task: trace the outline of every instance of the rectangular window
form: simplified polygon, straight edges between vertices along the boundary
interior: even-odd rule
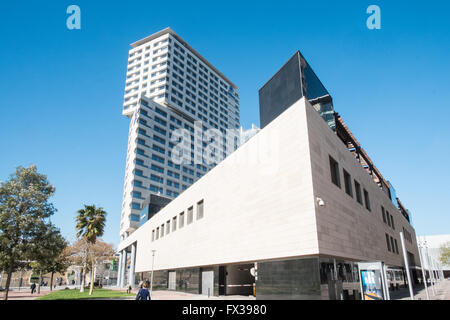
[[[386,215],[385,210],[383,206],[381,206],[382,216],[384,224],[385,223],[387,223],[386,219]]]
[[[395,253],[395,246],[393,237],[392,236],[390,237],[391,243],[392,252]]]
[[[137,214],[131,214],[129,217],[130,221],[139,222],[140,220],[140,216]]]
[[[156,240],[159,239],[159,226],[156,230]]]
[[[193,222],[193,207],[189,207],[191,208],[188,208],[187,215],[187,224],[189,224]]]
[[[361,205],[363,204],[362,200],[361,187],[359,183],[355,180],[354,182],[355,188],[356,198],[357,202],[361,204]]]
[[[204,210],[203,204],[203,200],[197,203],[197,220],[203,218],[203,214],[204,214],[203,210]]]
[[[386,211],[387,218],[386,216],[387,220],[387,222],[388,226],[392,226],[391,225],[390,215],[388,211]]]
[[[164,235],[164,224],[162,224],[160,230],[160,237],[162,238]]]
[[[173,217],[172,222],[172,232],[176,231],[177,227],[177,217],[175,217],[177,216]]]
[[[166,223],[166,234],[169,234],[170,232],[170,221],[169,219]]]
[[[153,242],[155,239],[155,230],[152,230],[152,236],[151,241]]]
[[[398,248],[397,241],[398,240],[394,239],[395,249],[396,254],[399,254]]]
[[[392,215],[390,216],[391,220],[391,225],[394,230],[395,230],[394,220]]]
[[[364,197],[365,205],[367,210],[371,211],[370,203],[369,194],[364,188],[363,192],[364,190]]]
[[[390,252],[391,250],[389,235],[387,234],[385,234],[387,246],[388,251]]]
[[[132,210],[133,209],[140,210],[140,204],[138,203],[133,202],[131,205]]]
[[[330,156],[329,157],[330,167],[331,175],[331,179],[334,184],[340,188],[339,168],[339,166],[337,162]]]
[[[181,229],[184,225],[184,212],[181,212],[179,216],[179,228]]]
[[[352,189],[351,178],[350,174],[345,170],[343,170],[344,178],[345,187],[345,191],[349,196],[353,197],[353,193]]]

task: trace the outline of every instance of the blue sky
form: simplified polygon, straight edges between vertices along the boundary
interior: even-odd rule
[[[168,7],[165,1],[76,1],[9,1],[3,4],[0,16],[0,32],[2,43],[0,55],[0,180],[5,180],[17,165],[37,164],[39,172],[45,173],[57,189],[53,201],[58,210],[52,220],[69,240],[74,240],[74,213],[85,204],[94,204],[104,207],[108,214],[104,240],[118,244],[119,225],[129,120],[121,115],[127,58],[130,43],[169,26],[233,81],[239,87],[241,99],[241,124],[248,128],[252,123],[259,124],[258,90],[297,49],[301,51],[334,98],[335,109],[340,113],[385,177],[393,183],[401,200],[410,209],[417,234],[437,234],[450,233],[450,216],[448,207],[450,171],[446,163],[450,156],[449,127],[450,109],[450,23],[448,17],[449,1],[432,1],[429,6],[417,1],[205,1],[171,1]],[[73,3],[81,7],[82,30],[66,29],[66,8]],[[366,25],[366,7],[375,3],[381,7],[381,30],[367,30]]]

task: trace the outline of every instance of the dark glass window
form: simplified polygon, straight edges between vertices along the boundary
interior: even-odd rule
[[[371,210],[370,203],[369,194],[364,188],[364,197],[366,209],[370,211]]]
[[[353,197],[352,185],[351,181],[351,177],[349,173],[345,170],[343,170],[344,178],[345,187],[345,191],[349,196]]]
[[[330,163],[331,179],[334,184],[340,188],[339,168],[337,161],[335,161],[330,155],[329,159]]]
[[[391,250],[391,248],[389,236],[388,234],[385,234],[387,246],[388,251],[390,252]]]
[[[356,199],[358,203],[363,204],[362,200],[361,187],[359,183],[355,180],[354,182],[355,186]]]
[[[386,219],[386,215],[385,210],[383,206],[381,206],[382,216],[384,224],[385,223],[387,223]]]
[[[390,237],[391,243],[392,252],[396,253],[395,252],[395,246],[393,237],[392,236]]]

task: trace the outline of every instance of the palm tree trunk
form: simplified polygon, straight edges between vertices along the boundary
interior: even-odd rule
[[[86,265],[86,263],[85,263],[82,269],[81,282],[81,284],[80,293],[84,292],[85,282]]]
[[[90,288],[89,295],[92,295],[94,286],[94,262],[92,262],[91,269],[91,275]]]

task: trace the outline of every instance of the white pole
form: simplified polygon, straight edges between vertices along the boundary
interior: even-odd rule
[[[117,274],[117,280],[116,285],[117,287],[121,287],[121,282],[122,266],[123,254],[121,250],[119,253],[119,258]]]
[[[383,289],[385,290],[385,300],[390,300],[390,296],[388,284],[387,275],[387,264],[386,266],[383,262],[382,264],[382,269],[383,273],[384,281]]]
[[[151,275],[150,290],[150,296],[152,295],[153,279],[153,273],[154,265],[154,261],[155,251],[157,250],[152,250],[152,264]]]
[[[426,240],[424,241],[425,245],[426,255],[428,267],[428,269],[430,276],[431,283],[432,287],[432,291],[434,296],[436,295],[435,291],[434,282],[434,275],[431,268],[430,258],[428,254],[428,249]]]
[[[406,271],[408,281],[408,285],[410,294],[411,300],[414,300],[414,296],[411,279],[410,274],[409,266],[407,257],[405,244],[403,232],[400,232],[400,236],[403,254]]]
[[[422,246],[420,242],[419,243],[419,257],[421,266],[422,274],[422,278],[424,283],[426,294],[427,300],[430,300],[427,283],[425,271],[424,270],[424,266],[422,260]]]

